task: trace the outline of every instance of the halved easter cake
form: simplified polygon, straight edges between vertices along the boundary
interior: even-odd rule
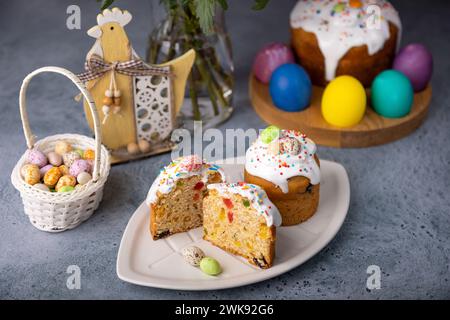
[[[211,183],[219,183],[225,181],[223,171],[217,166],[205,162],[197,156],[191,155],[192,156],[181,157],[176,159],[163,169],[150,188],[146,201],[150,209],[150,232],[154,240],[156,240],[179,232],[183,232],[202,226],[202,205],[203,199],[207,191],[206,186]]]
[[[207,185],[208,193],[203,202],[203,215],[204,239],[228,252],[239,255],[245,258],[251,263],[262,268],[268,268],[272,266],[275,255],[276,229],[281,223],[281,217],[278,210],[269,199],[263,189],[256,185],[241,182],[237,183],[223,183]]]

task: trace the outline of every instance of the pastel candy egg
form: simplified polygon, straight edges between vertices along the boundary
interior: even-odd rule
[[[45,176],[46,172],[50,170],[50,169],[54,167],[50,164],[49,164],[41,168],[40,169],[40,177],[43,178]]]
[[[41,183],[38,183],[33,186],[33,187],[43,191],[50,192],[50,190],[46,185]]]
[[[37,165],[40,168],[46,165],[47,165],[48,161],[46,156],[43,153],[36,149],[31,149],[27,151],[26,159],[28,163]]]
[[[44,184],[51,188],[53,188],[57,183],[60,178],[61,178],[62,174],[59,168],[57,167],[53,167],[46,172],[44,176]]]
[[[84,151],[80,149],[75,149],[74,151],[78,153],[79,154],[82,159],[84,155]]]
[[[58,167],[59,171],[60,169],[61,175],[68,175],[70,174],[69,169],[66,165],[62,165]]]
[[[64,165],[65,165],[69,168],[71,167],[75,160],[77,160],[81,158],[81,157],[78,152],[72,151],[67,153],[66,153],[62,155]]]
[[[90,165],[88,161],[81,159],[76,159],[70,167],[69,171],[71,175],[77,177],[80,173],[85,172],[89,172],[90,170]]]
[[[263,143],[268,144],[272,142],[274,140],[278,138],[280,134],[280,130],[277,126],[271,125],[263,130],[260,135],[260,138]]]
[[[56,192],[70,192],[74,190],[75,188],[72,186],[64,186],[60,188],[59,191]]]
[[[327,122],[338,127],[347,127],[354,126],[362,120],[366,109],[366,93],[364,87],[356,78],[344,75],[346,76],[340,76],[331,81],[324,90],[321,107],[322,115]]]
[[[81,172],[77,177],[77,182],[81,185],[87,184],[92,178],[92,177],[89,173],[85,172]]]
[[[395,59],[393,65],[393,69],[401,72],[409,78],[415,92],[424,90],[429,82],[433,72],[433,57],[429,50],[421,44],[409,44],[400,50]]]
[[[287,63],[294,63],[295,61],[293,53],[290,47],[282,43],[270,43],[261,49],[257,54],[253,64],[253,73],[258,80],[266,84],[269,83],[271,77],[274,70],[280,66]]]
[[[277,107],[285,111],[291,112],[300,111],[308,107],[309,106],[312,93],[312,86],[310,78],[306,71],[300,66],[296,64],[289,63],[279,66],[273,73],[270,80],[269,87],[270,94],[273,102]]]
[[[58,141],[55,145],[55,152],[61,156],[68,152],[72,151],[72,147],[68,142],[64,141]]]
[[[54,166],[59,166],[63,164],[62,156],[55,152],[50,152],[47,154],[48,162]]]
[[[40,180],[40,172],[39,167],[35,164],[27,164],[22,167],[21,172],[23,176],[24,181],[28,184],[33,185],[37,184]]]
[[[88,149],[84,151],[83,158],[87,160],[94,160],[95,156],[95,151],[91,149]]]
[[[199,248],[195,246],[190,246],[192,247],[187,247],[183,249],[181,253],[183,257],[186,262],[193,266],[199,266],[201,261],[205,256],[204,252]]]
[[[413,88],[409,79],[401,72],[394,70],[386,70],[379,74],[373,81],[371,89],[371,98],[372,106],[377,113],[384,117],[391,118],[398,118],[406,116],[410,111],[413,103],[414,95]]]
[[[74,187],[75,186],[77,181],[75,177],[70,175],[63,175],[58,181],[55,187],[55,189],[58,193],[61,188],[66,186],[70,186]]]
[[[211,257],[204,257],[200,262],[200,268],[204,273],[208,275],[215,276],[221,273],[222,269],[218,261],[215,259]]]

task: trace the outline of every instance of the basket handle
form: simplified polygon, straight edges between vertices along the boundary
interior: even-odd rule
[[[23,81],[20,91],[19,99],[20,113],[27,145],[29,149],[33,148],[35,142],[34,137],[31,131],[26,106],[26,93],[30,80],[37,74],[48,72],[57,73],[65,76],[73,82],[81,92],[88,103],[93,120],[95,137],[95,153],[93,173],[93,182],[97,181],[99,177],[99,173],[101,149],[101,141],[100,124],[97,109],[91,95],[79,78],[71,72],[63,68],[50,66],[37,69],[26,76]]]

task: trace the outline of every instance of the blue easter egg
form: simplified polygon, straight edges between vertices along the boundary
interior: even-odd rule
[[[270,80],[269,87],[270,94],[273,102],[277,107],[285,111],[300,111],[309,106],[312,92],[312,86],[310,78],[306,71],[300,66],[296,64],[288,63],[289,64],[284,64],[278,67],[273,73]]]
[[[371,89],[371,104],[375,111],[382,116],[388,118],[398,118],[406,116],[411,111],[412,103],[413,105],[414,93],[410,79],[401,72],[394,70],[386,70],[379,74],[373,81]]]

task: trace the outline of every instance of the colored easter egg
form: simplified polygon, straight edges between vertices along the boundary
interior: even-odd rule
[[[69,169],[66,165],[62,165],[58,167],[58,168],[61,173],[61,175],[68,175],[70,174]]]
[[[204,257],[200,262],[200,268],[204,273],[212,276],[216,276],[222,272],[222,269],[219,263],[216,259],[209,257]]]
[[[388,118],[399,118],[407,115],[410,111],[413,103],[414,93],[410,80],[401,72],[394,70],[386,70],[379,74],[373,81],[371,89],[371,102],[372,106],[377,113]]]
[[[325,89],[323,94],[321,107],[322,115],[327,122],[338,127],[348,127],[353,126],[360,122],[364,115],[366,107],[366,93],[362,84],[355,78],[345,75],[336,78],[329,83]]]
[[[89,172],[90,170],[90,165],[88,161],[87,163],[87,160],[82,159],[78,159],[73,162],[69,169],[70,175],[77,177],[81,172]]]
[[[201,261],[205,256],[204,252],[199,248],[195,246],[190,246],[192,247],[187,247],[182,250],[182,255],[185,261],[191,265],[194,266],[198,267],[199,266]]]
[[[253,64],[253,73],[258,80],[266,84],[269,83],[271,76],[275,69],[284,64],[289,63],[295,63],[295,59],[291,48],[282,43],[270,43],[261,49],[257,54]]]
[[[66,186],[70,186],[74,187],[76,185],[77,181],[75,177],[70,175],[63,175],[58,181],[55,187],[55,189],[58,193],[61,188]]]
[[[288,63],[280,66],[274,71],[270,80],[269,89],[273,103],[279,108],[285,111],[300,111],[309,106],[312,93],[312,85],[308,74],[302,67],[296,64],[292,64]]]
[[[401,49],[394,60],[393,69],[401,72],[409,78],[413,87],[416,92],[424,90],[429,82],[433,72],[433,57],[426,47],[420,44],[410,44]]]
[[[56,192],[70,192],[74,190],[75,188],[72,186],[64,186],[60,188],[59,191]]]
[[[81,172],[77,177],[77,181],[80,185],[84,185],[88,183],[92,178],[92,176],[87,172]]]
[[[72,151],[72,147],[68,142],[64,141],[58,141],[55,145],[55,149],[54,151],[58,154],[62,156],[63,155],[68,152]]]
[[[50,192],[50,190],[46,185],[41,183],[38,183],[33,186],[33,187],[43,191]]]
[[[53,165],[49,164],[41,168],[40,169],[40,177],[43,178],[47,172],[48,171],[52,168],[53,168]]]
[[[26,164],[21,168],[21,172],[24,180],[27,184],[32,185],[33,185],[37,184],[40,180],[40,172],[39,167],[35,164]]]
[[[51,188],[52,188],[56,185],[58,181],[61,177],[62,175],[60,169],[57,167],[53,167],[45,173],[44,178],[44,184]]]
[[[84,155],[84,151],[80,149],[75,149],[74,151],[78,153],[79,154],[82,159]]]
[[[26,160],[28,163],[37,165],[40,169],[41,168],[46,165],[47,165],[48,161],[46,156],[40,151],[36,149],[31,149],[27,151],[26,156]]]
[[[91,149],[88,149],[84,151],[83,158],[87,160],[94,160],[95,156],[95,151]]]
[[[69,168],[71,167],[75,160],[81,159],[81,158],[80,154],[74,151],[70,151],[70,152],[63,154],[63,157],[62,155],[64,165],[68,167]]]
[[[48,162],[54,166],[59,166],[63,164],[62,156],[55,152],[50,152],[47,154]]]

